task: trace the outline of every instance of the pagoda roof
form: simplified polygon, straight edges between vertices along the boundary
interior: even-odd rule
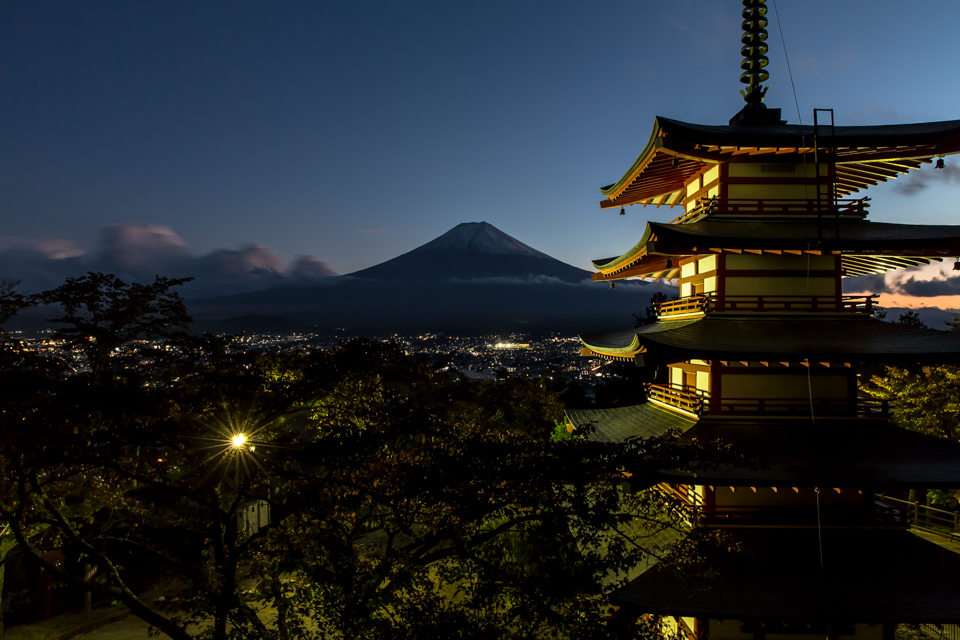
[[[960,225],[915,225],[849,220],[835,221],[825,217],[821,231],[816,220],[770,222],[741,222],[704,220],[685,224],[668,224],[648,222],[639,242],[621,256],[592,261],[599,274],[593,274],[597,280],[635,276],[668,276],[679,269],[678,265],[666,266],[667,257],[734,252],[805,252],[837,254],[841,256],[841,265],[848,276],[880,272],[892,268],[913,266],[948,256],[960,255]]]
[[[720,162],[761,162],[768,157],[780,162],[799,162],[804,156],[812,162],[814,133],[813,126],[777,124],[749,125],[702,125],[686,123],[656,116],[650,138],[638,158],[617,182],[600,190],[607,199],[601,201],[601,207],[606,208],[636,203],[677,205],[685,193],[685,184],[691,177]],[[827,154],[837,166],[837,193],[845,195],[908,172],[937,157],[960,152],[960,120],[896,125],[834,127],[832,136],[820,135],[820,154]]]
[[[901,326],[862,316],[819,313],[805,314],[803,321],[773,313],[757,314],[718,313],[690,320],[659,322],[621,331],[579,336],[584,345],[598,355],[624,358],[647,352],[652,362],[665,363],[694,359],[729,361],[820,362],[895,362],[948,363],[960,360],[960,333]]]
[[[794,621],[834,623],[935,623],[960,621],[960,587],[954,577],[960,572],[960,555],[901,529],[825,529],[809,528],[728,529],[729,543],[722,548],[704,546],[701,575],[668,562],[660,562],[612,594],[614,603],[633,612],[709,618],[787,622]],[[768,633],[776,633],[776,627],[764,629]]]
[[[871,488],[886,489],[918,487],[954,487],[960,484],[960,444],[894,426],[885,420],[869,419],[773,419],[735,420],[706,416],[680,437],[681,441],[697,441],[705,445],[719,440],[733,451],[749,460],[759,461],[760,467],[722,465],[698,471],[694,483],[700,485],[740,486]],[[682,473],[667,473],[671,482],[691,483],[691,479]]]
[[[658,406],[648,402],[640,404],[615,408],[578,410],[566,410],[567,422],[580,431],[589,425],[594,426],[589,438],[601,442],[622,442],[632,437],[644,438],[657,437],[671,431],[685,431],[696,424],[696,419]]]

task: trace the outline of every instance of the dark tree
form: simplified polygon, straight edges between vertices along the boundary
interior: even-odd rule
[[[662,292],[656,292],[651,295],[647,306],[644,310],[643,315],[634,314],[634,326],[637,327],[655,323],[657,320],[657,305],[667,302],[668,298],[666,294]]]
[[[189,281],[193,278],[170,279],[158,276],[152,284],[126,283],[113,275],[91,272],[79,278],[69,278],[60,287],[40,294],[37,300],[43,304],[60,306],[62,314],[50,321],[64,326],[56,330],[56,335],[67,340],[85,356],[94,380],[100,382],[110,375],[110,360],[123,346],[138,338],[150,339],[170,336],[184,329],[192,321],[180,296],[172,289]]]
[[[917,312],[908,310],[900,315],[898,319],[895,323],[902,326],[923,328],[927,328],[925,324],[921,319]]]
[[[35,304],[31,298],[18,290],[20,281],[7,278],[0,278],[0,339],[7,336],[4,326],[10,319],[20,311]]]
[[[356,340],[329,351],[264,355],[240,353],[209,337],[178,343],[179,359],[161,360],[134,376],[102,375],[97,384],[58,369],[0,372],[5,393],[0,408],[0,530],[8,526],[21,552],[67,585],[116,600],[171,638],[294,637],[614,637],[608,621],[610,578],[648,554],[666,554],[645,544],[660,531],[681,526],[670,499],[652,489],[664,468],[695,470],[713,455],[669,437],[608,445],[577,436],[556,441],[550,437],[563,410],[555,393],[536,381],[510,379],[480,384],[448,377],[405,355],[398,345]],[[104,343],[121,344],[140,335],[170,336],[167,327],[187,318],[169,280],[159,279],[152,291],[93,275],[57,293],[66,310],[67,332],[108,370],[109,353],[96,350],[83,338],[96,329]],[[270,524],[248,530],[243,513],[258,503],[271,511]],[[166,607],[147,606],[136,594],[146,587],[159,588],[168,598]],[[58,548],[68,557],[64,565],[50,563],[46,552]],[[71,569],[86,563],[98,569],[92,578]],[[621,491],[626,469],[638,492]],[[277,615],[260,615],[266,605]]]

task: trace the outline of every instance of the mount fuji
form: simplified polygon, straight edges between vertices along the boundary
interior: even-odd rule
[[[592,282],[589,273],[534,249],[485,222],[460,224],[432,241],[385,262],[311,286],[273,288],[243,294],[188,300],[188,307],[200,330],[220,332],[277,332],[285,326],[309,327],[315,332],[370,336],[438,332],[485,334],[500,332],[540,333],[559,332],[571,334],[629,327],[633,314],[641,312],[653,291],[671,291],[663,285],[627,282],[612,292],[606,283]]]
[[[487,222],[462,223],[435,239],[413,250],[383,263],[349,274],[353,277],[386,280],[472,280],[496,278],[510,278],[529,279],[541,277],[552,278],[565,282],[576,283],[590,280],[590,273],[560,261],[531,247],[508,235]]]

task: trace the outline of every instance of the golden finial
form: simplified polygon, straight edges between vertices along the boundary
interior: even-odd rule
[[[740,77],[740,81],[749,86],[740,92],[747,103],[759,103],[763,101],[767,88],[760,85],[769,78],[769,74],[765,69],[769,61],[766,55],[768,48],[765,42],[768,34],[765,28],[767,25],[765,0],[741,0],[744,7],[742,11],[742,28],[744,32],[741,38],[742,47],[740,54],[744,57],[740,65],[743,72]]]

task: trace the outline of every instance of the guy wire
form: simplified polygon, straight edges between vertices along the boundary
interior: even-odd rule
[[[788,74],[790,79],[798,115],[799,124],[802,124],[802,118],[800,112],[795,85],[792,77],[792,73],[785,45],[785,42],[782,30],[782,26],[780,21],[776,3],[776,0],[773,0],[773,4],[778,25],[778,29],[781,36],[781,40],[788,70]]]
[[[819,498],[820,492],[819,487],[815,487],[816,500],[818,537],[820,557],[820,563],[821,571],[823,571],[824,566],[823,555],[822,536]]]

